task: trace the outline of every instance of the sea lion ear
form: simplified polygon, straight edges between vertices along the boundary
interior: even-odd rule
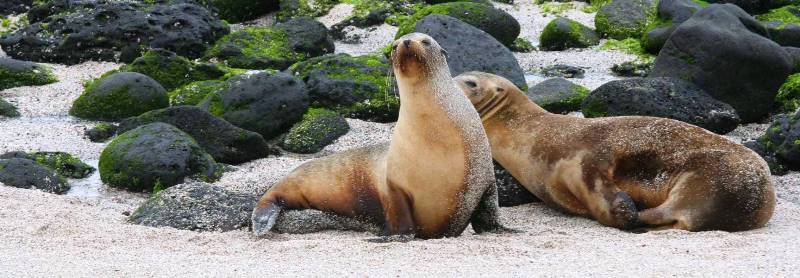
[[[448,57],[448,53],[445,49],[441,49],[441,51],[442,55],[446,58]]]

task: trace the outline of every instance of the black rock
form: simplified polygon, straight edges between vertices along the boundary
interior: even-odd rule
[[[148,112],[136,117],[125,119],[120,123],[118,132],[123,133],[140,126],[156,122],[166,123],[176,127],[194,138],[198,144],[218,162],[230,164],[238,164],[265,157],[271,154],[277,154],[277,149],[269,146],[260,134],[239,128],[221,119],[198,107],[192,106],[177,106]]]
[[[532,101],[549,112],[565,114],[574,111],[579,111],[581,108],[581,104],[589,93],[588,89],[582,86],[573,83],[563,78],[553,78],[544,81],[530,88],[526,94]]]
[[[25,13],[30,9],[33,4],[33,0],[3,0],[0,4],[0,15],[7,15]]]
[[[104,142],[112,137],[116,135],[118,127],[117,125],[102,123],[94,127],[85,131],[84,136],[92,142]]]
[[[612,81],[603,85],[591,92],[582,104],[584,115],[588,117],[623,116],[631,115],[661,117],[678,120],[701,127],[720,134],[728,133],[737,127],[739,119],[732,107],[713,98],[691,83],[675,78],[633,78],[631,79]]]
[[[599,36],[591,29],[576,21],[562,17],[558,17],[550,22],[545,28],[540,37],[540,49],[548,51],[559,51],[571,48],[586,48],[594,45],[598,45],[600,40]]]
[[[157,191],[178,184],[183,183],[185,178],[190,177],[212,182],[219,177],[219,168],[211,156],[205,152],[195,141],[192,137],[173,126],[163,123],[153,123],[136,128],[120,135],[111,142],[103,151],[100,157],[99,166],[101,180],[109,186],[123,188],[135,191]]]
[[[714,4],[695,13],[691,18],[680,25],[670,37],[656,59],[654,68],[650,76],[679,78],[693,83],[715,98],[733,106],[744,123],[758,121],[772,110],[778,89],[793,69],[792,59],[783,48],[769,39],[766,29],[757,21],[738,7],[729,4],[723,5]]]
[[[31,62],[23,61],[2,57],[0,60],[0,90],[23,86],[36,86],[50,84],[58,81],[57,77],[53,74],[51,68]]]
[[[31,24],[0,38],[0,44],[5,52],[13,58],[41,62],[50,62],[66,64],[75,64],[90,60],[107,61],[118,61],[123,57],[131,59],[139,56],[144,48],[163,48],[187,57],[196,58],[201,57],[209,45],[230,31],[224,23],[203,7],[189,3],[169,4],[148,4],[130,1],[94,0],[51,0],[33,9],[29,14]]]
[[[733,4],[750,13],[758,13],[766,11],[771,7],[781,5],[785,5],[788,1],[778,0],[710,0],[707,2],[714,3],[719,3],[723,4],[728,3]]]
[[[785,24],[778,22],[768,22],[764,24],[767,28],[771,39],[782,46],[795,47],[800,47],[800,25],[792,23]],[[800,9],[798,9],[799,14],[800,13]]]
[[[315,153],[320,151],[326,146],[332,143],[337,139],[348,132],[350,128],[345,118],[335,112],[325,109],[319,108],[310,109],[303,117],[303,120],[294,125],[282,141],[281,146],[288,151],[298,153]]]
[[[523,72],[512,52],[501,43],[488,34],[470,25],[448,16],[438,15],[428,15],[416,24],[415,32],[428,34],[438,42],[448,53],[448,62],[452,76],[456,76],[462,73],[472,71],[479,71],[491,73],[507,78],[520,88],[525,89],[527,88]]]
[[[520,205],[539,201],[540,200],[519,183],[511,174],[495,161],[494,162],[494,170],[497,188],[498,190],[498,202],[501,207],[508,207]]]
[[[200,106],[212,113],[241,128],[259,133],[268,140],[288,131],[294,124],[300,120],[309,106],[309,98],[307,89],[303,81],[295,78],[285,73],[258,72],[234,77],[228,80],[230,85],[222,91],[211,94]]]
[[[657,54],[666,42],[669,37],[679,25],[690,18],[694,13],[703,8],[699,3],[693,0],[662,0],[658,2],[657,11],[658,22],[663,22],[661,26],[653,27],[653,30],[649,30],[644,39],[643,43],[648,52]]]
[[[171,227],[179,229],[202,231],[214,231],[221,232],[234,230],[249,226],[251,214],[258,199],[257,196],[235,193],[218,186],[197,182],[177,185],[161,191],[150,198],[132,213],[129,219],[130,223],[155,227]]]
[[[65,179],[61,177],[53,171],[45,167],[38,164],[32,160],[20,158],[12,158],[10,159],[0,159],[0,183],[13,187],[29,189],[37,189],[56,194],[62,194],[67,192],[70,188]]]
[[[746,147],[749,148],[755,152],[764,159],[770,169],[771,174],[776,175],[784,175],[788,173],[787,167],[777,158],[775,153],[769,150],[760,142],[756,140],[753,140],[741,143]]]
[[[546,77],[576,78],[583,78],[585,73],[584,69],[579,67],[560,64],[549,66],[541,68],[541,73]]]

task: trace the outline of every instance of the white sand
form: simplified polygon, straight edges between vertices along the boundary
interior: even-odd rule
[[[223,233],[203,233],[164,228],[153,228],[128,224],[125,215],[135,209],[147,196],[110,189],[101,184],[97,175],[85,180],[71,182],[76,189],[66,196],[0,186],[0,277],[35,276],[257,276],[323,276],[338,275],[361,276],[584,276],[799,276],[800,244],[796,244],[800,219],[800,172],[776,178],[778,201],[775,215],[766,228],[740,233],[714,232],[691,233],[677,230],[635,234],[604,227],[591,220],[567,216],[537,204],[502,209],[503,222],[525,232],[512,235],[474,235],[470,229],[462,237],[404,243],[373,244],[364,241],[371,234],[335,231],[304,235],[282,235],[269,239],[256,239],[246,230]],[[24,117],[17,119],[0,119],[0,153],[16,150],[68,151],[95,165],[104,144],[92,143],[82,138],[84,129],[97,123],[74,119],[66,116],[71,103],[81,92],[80,82],[119,65],[91,62],[71,67],[54,66],[62,82],[46,86],[18,88],[0,91],[0,96],[18,105]],[[381,142],[390,137],[392,125],[350,120],[352,131],[319,154],[271,157],[236,166],[236,171],[227,174],[217,184],[242,192],[260,192],[303,161],[354,147]],[[592,67],[587,74],[615,59],[602,57],[606,52],[589,50],[548,54],[534,53],[521,61],[527,68],[560,62]],[[734,140],[758,137],[765,125],[747,125],[730,134]],[[368,52],[369,46],[352,45],[352,53]],[[391,40],[393,34],[365,31]]]

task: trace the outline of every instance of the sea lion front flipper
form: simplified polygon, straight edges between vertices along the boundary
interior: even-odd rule
[[[487,232],[492,233],[517,233],[522,232],[519,230],[508,228],[501,224],[499,218],[499,208],[497,190],[496,186],[492,184],[483,195],[471,217],[470,221],[473,229],[476,233],[483,233]]]

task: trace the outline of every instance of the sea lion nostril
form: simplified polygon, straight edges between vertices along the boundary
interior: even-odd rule
[[[406,47],[408,47],[410,45],[411,41],[409,40],[404,40],[403,43],[405,46]]]
[[[392,46],[392,50],[396,50],[398,46],[398,44],[393,44]]]

